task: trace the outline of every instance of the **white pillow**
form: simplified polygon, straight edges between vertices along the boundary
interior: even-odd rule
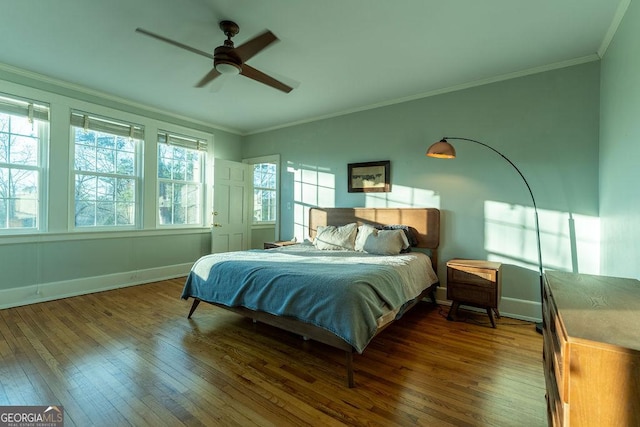
[[[316,236],[314,240],[314,244],[318,249],[325,250],[354,250],[357,228],[356,222],[339,227],[331,226],[318,226]]]
[[[364,251],[371,254],[386,255],[397,255],[404,249],[409,248],[409,243],[403,230],[375,230],[378,232],[374,234],[373,233],[368,236],[364,244]]]
[[[364,224],[360,226],[359,225],[358,229],[354,247],[356,251],[364,251],[364,246],[367,239],[372,234],[376,235],[378,230],[374,227],[368,224]]]

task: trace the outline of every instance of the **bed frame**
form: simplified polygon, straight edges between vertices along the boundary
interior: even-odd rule
[[[318,226],[327,225],[339,226],[355,222],[359,225],[365,223],[373,225],[383,225],[398,224],[407,225],[414,228],[417,233],[418,239],[417,247],[429,250],[434,270],[437,270],[437,249],[439,244],[440,224],[440,210],[433,208],[311,208],[309,214],[309,238],[314,239]],[[287,317],[278,316],[263,312],[251,310],[243,307],[230,307],[215,303],[209,303],[219,307],[270,325],[300,335],[305,339],[311,339],[345,351],[347,387],[354,388],[353,359],[354,348],[341,338],[322,328]],[[427,297],[435,304],[435,292],[439,283],[435,283],[426,289],[415,299],[410,303],[406,310],[413,308],[418,302]],[[188,315],[190,319],[201,300],[195,298]],[[379,328],[376,335],[386,328],[392,321]]]

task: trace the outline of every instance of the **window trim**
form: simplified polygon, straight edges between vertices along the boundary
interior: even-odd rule
[[[276,221],[268,221],[252,222],[251,227],[256,229],[261,228],[267,228],[274,225],[275,231],[275,238],[277,241],[280,237],[280,221],[281,215],[280,202],[281,198],[280,179],[281,171],[280,158],[280,154],[272,154],[274,155],[269,155],[243,159],[243,163],[245,163],[253,165],[263,163],[272,163],[276,165]],[[253,193],[254,189],[253,184],[253,177],[252,175],[251,184],[251,192],[252,196],[250,202],[250,211],[253,212]]]
[[[208,141],[202,138],[184,135],[174,132],[158,129],[156,141],[156,164],[155,185],[156,189],[155,208],[156,228],[162,229],[179,228],[199,228],[205,226],[206,216],[207,190],[206,173],[208,149]],[[160,196],[160,185],[161,181],[165,182],[192,183],[188,181],[167,179],[158,177],[158,147],[162,144],[188,149],[195,150],[200,153],[200,179],[198,183],[200,187],[199,195],[201,204],[200,209],[200,222],[196,224],[161,224],[160,219],[160,208],[159,204]]]
[[[38,127],[38,165],[25,167],[27,169],[38,171],[38,189],[37,208],[36,227],[30,228],[12,228],[0,229],[0,237],[28,234],[40,234],[48,231],[48,212],[49,164],[48,166],[50,135],[50,117],[51,105],[46,102],[6,93],[0,91],[0,113],[26,118]]]
[[[98,232],[110,232],[140,230],[144,228],[142,223],[144,204],[143,198],[144,174],[144,165],[143,161],[145,138],[143,125],[134,123],[115,117],[109,117],[71,109],[69,125],[69,151],[70,155],[69,174],[69,202],[68,231],[75,233]],[[122,137],[130,137],[137,141],[134,148],[134,174],[129,177],[135,181],[135,205],[134,223],[130,225],[96,226],[77,226],[75,219],[76,202],[75,198],[76,184],[76,176],[78,172],[75,167],[76,142],[74,128],[81,128]],[[96,176],[113,175],[124,177],[124,175],[98,172],[90,173]]]

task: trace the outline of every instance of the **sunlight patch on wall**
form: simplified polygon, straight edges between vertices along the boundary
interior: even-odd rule
[[[366,207],[399,207],[403,208],[412,207],[425,207],[440,208],[441,199],[439,194],[433,190],[397,185],[392,185],[392,192],[384,193],[348,193],[340,194],[340,198],[336,193],[336,176],[329,169],[307,164],[299,164],[288,162],[286,171],[291,177],[293,196],[293,202],[291,206],[293,217],[293,234],[298,241],[308,238],[308,225],[309,209],[316,206],[321,207],[336,207],[336,203],[340,200],[341,206]]]
[[[294,165],[290,162],[286,170],[293,176],[293,194],[294,236],[300,241],[308,237],[308,220],[310,207],[318,206],[329,207],[335,207],[335,175],[325,168],[321,168],[311,165]]]
[[[563,212],[538,209],[539,218],[543,268],[591,274],[599,274],[600,244],[600,218]],[[485,248],[491,260],[507,263],[534,270],[538,269],[538,257],[534,208],[486,200],[484,209],[485,221]]]

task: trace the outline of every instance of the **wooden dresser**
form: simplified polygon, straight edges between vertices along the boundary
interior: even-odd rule
[[[557,426],[640,426],[640,281],[636,280],[551,271],[546,271],[543,292],[543,308],[544,366],[547,394],[549,425]]]

